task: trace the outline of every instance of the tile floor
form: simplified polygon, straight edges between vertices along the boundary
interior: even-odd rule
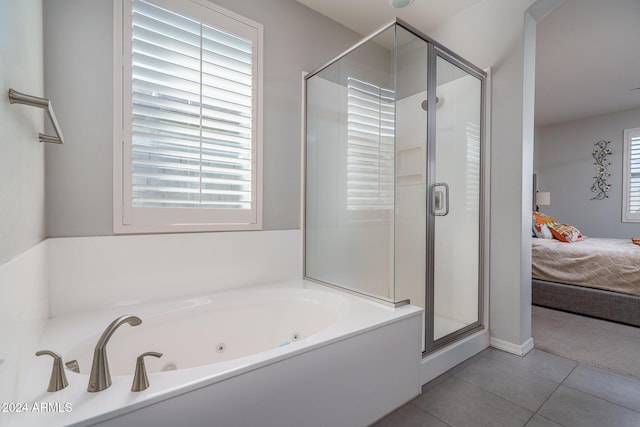
[[[491,348],[484,351],[423,386],[421,395],[376,423],[372,427],[516,426],[539,427],[546,426],[607,427],[640,426],[640,381],[595,368],[558,356],[534,349],[523,358]],[[630,355],[637,358],[640,364],[640,355]]]

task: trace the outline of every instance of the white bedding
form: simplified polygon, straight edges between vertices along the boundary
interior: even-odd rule
[[[597,288],[640,296],[640,246],[633,244],[630,239],[589,238],[585,236],[584,240],[572,243],[565,243],[555,239],[532,238],[532,277],[543,280]]]

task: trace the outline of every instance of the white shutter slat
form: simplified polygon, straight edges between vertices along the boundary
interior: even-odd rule
[[[233,117],[233,120],[225,119],[224,113],[213,117],[202,116],[202,126],[207,128],[208,131],[214,134],[222,133],[242,138],[250,139],[251,135],[251,120],[246,118],[238,117]]]
[[[171,87],[172,82],[174,84],[178,83],[182,80],[198,85],[193,87],[199,87],[200,81],[199,61],[193,60],[188,62],[184,61],[181,63],[173,62],[163,59],[156,58],[144,53],[134,52],[133,61],[134,72],[140,78],[145,77],[150,81],[154,80],[160,82],[163,87]],[[199,88],[198,91],[192,93],[199,93]]]
[[[251,176],[250,171],[243,169],[239,169],[211,166],[202,166],[198,163],[191,162],[188,158],[167,157],[157,158],[146,157],[144,158],[138,157],[133,160],[133,165],[134,169],[145,169],[149,172],[138,176],[134,172],[134,180],[140,181],[153,176],[158,173],[163,173],[168,176],[174,175],[177,176],[182,176],[189,173],[193,173],[200,177],[201,170],[203,174],[210,174],[228,179],[230,183],[237,181],[245,181],[250,182]]]
[[[162,110],[163,109],[149,107],[142,105],[134,105],[133,110],[133,114],[134,126],[143,125],[152,126],[157,123],[161,123],[170,126],[175,130],[186,128],[186,129],[199,127],[200,123],[200,118],[196,116],[185,114],[178,111]]]
[[[133,53],[145,54],[151,57],[155,56],[161,58],[166,55],[168,62],[186,66],[200,59],[200,44],[198,35],[185,33],[181,35],[176,30],[172,36],[158,28],[159,24],[154,22],[155,29],[153,30],[139,26],[134,14],[134,25],[132,30],[133,42]]]
[[[250,157],[251,149],[251,139],[244,137],[235,136],[213,131],[202,130],[202,136],[200,133],[200,129],[175,122],[163,122],[155,120],[145,119],[141,116],[134,127],[135,135],[135,145],[144,145],[151,146],[155,144],[171,143],[177,145],[183,145],[186,147],[197,147],[201,146],[203,150],[210,149],[216,149],[216,147],[224,147],[224,151],[240,153]]]
[[[234,49],[239,52],[243,52],[248,55],[246,61],[250,62],[252,57],[251,56],[253,49],[246,39],[232,34],[231,33],[205,24],[203,27],[203,33],[207,41],[203,46],[208,49],[210,41],[217,41],[222,46]]]
[[[203,86],[207,87],[208,93],[228,93],[228,97],[238,96],[241,100],[242,97],[251,97],[252,90],[251,86],[245,84],[237,83],[231,80],[212,75],[202,74],[203,82]]]
[[[250,107],[252,104],[252,98],[244,94],[241,94],[229,91],[225,88],[221,88],[213,86],[206,86],[206,85],[202,87],[203,102],[209,98],[214,100],[218,100],[247,107]],[[212,105],[211,103],[207,103],[207,105]]]

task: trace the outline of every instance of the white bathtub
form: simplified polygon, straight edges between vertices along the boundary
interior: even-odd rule
[[[111,375],[133,375],[135,368],[135,362],[138,355],[151,350],[163,353],[163,358],[157,359],[152,357],[145,359],[148,373],[196,367],[236,359],[287,345],[306,338],[338,322],[348,314],[349,302],[339,295],[318,290],[301,288],[297,289],[254,289],[242,292],[226,292],[211,296],[188,299],[170,305],[145,309],[127,308],[129,312],[143,318],[143,324],[138,327],[122,326],[114,334],[107,347]],[[81,373],[89,374],[95,345],[100,335],[100,331],[74,345],[65,355],[65,361],[77,359]]]
[[[48,349],[62,354],[64,361],[79,360],[80,374],[67,371],[69,387],[53,394],[46,392],[51,366],[50,357],[38,357],[12,414],[0,414],[0,424],[9,419],[8,425],[54,425],[156,426],[160,425],[263,426],[365,426],[417,395],[420,390],[421,309],[409,305],[394,309],[307,281],[294,281],[280,284],[223,292],[207,296],[154,303],[125,305],[96,312],[60,316],[50,320],[38,349]],[[121,325],[106,346],[113,385],[106,390],[95,393],[86,392],[94,345],[105,327],[114,319],[122,314],[135,314],[144,321],[138,326]],[[136,393],[130,390],[137,355],[149,351],[162,352],[163,358],[145,358],[150,385],[147,390]]]

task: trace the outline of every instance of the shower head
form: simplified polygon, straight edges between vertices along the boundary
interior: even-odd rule
[[[423,100],[421,104],[421,108],[425,111],[429,110],[428,109],[428,104],[427,100]],[[436,107],[437,107],[442,104],[441,103],[440,101],[441,101],[439,97],[436,97]]]

